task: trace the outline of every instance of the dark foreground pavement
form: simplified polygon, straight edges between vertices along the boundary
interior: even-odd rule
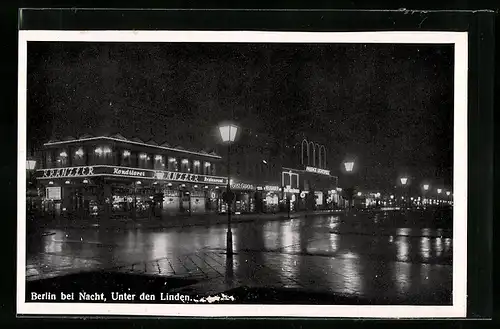
[[[194,296],[207,296],[231,291],[245,302],[291,298],[300,292],[298,300],[328,300],[332,296],[349,298],[354,305],[364,301],[376,304],[443,305],[450,304],[452,285],[452,230],[448,227],[441,227],[434,217],[420,213],[370,213],[354,215],[328,214],[293,218],[289,220],[257,220],[235,223],[233,230],[233,244],[234,256],[230,262],[224,254],[226,230],[225,224],[192,226],[155,230],[136,229],[115,231],[105,230],[55,229],[31,238],[28,242],[26,270],[28,289],[43,279],[54,279],[70,274],[81,275],[85,272],[104,272],[110,275],[132,275],[119,278],[155,277],[164,280],[176,280],[166,284],[171,292]],[[91,280],[93,289],[98,291],[113,280],[103,281]]]

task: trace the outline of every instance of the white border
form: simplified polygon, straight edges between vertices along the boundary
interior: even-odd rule
[[[362,317],[375,318],[419,318],[423,317],[446,318],[466,317],[467,222],[467,106],[468,36],[466,32],[349,32],[345,33],[329,32],[260,32],[238,31],[26,31],[19,31],[18,148],[18,195],[17,292],[17,314],[70,315],[184,316],[199,317],[337,317],[356,318]],[[24,232],[26,227],[25,202],[26,179],[26,96],[27,41],[129,42],[171,42],[278,43],[376,43],[455,44],[454,97],[454,163],[453,168],[454,218],[453,235],[454,239],[453,258],[453,306],[376,306],[280,305],[158,305],[141,304],[121,305],[116,304],[48,303],[25,303],[25,295],[26,237]]]

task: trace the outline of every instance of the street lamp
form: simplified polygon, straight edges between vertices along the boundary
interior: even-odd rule
[[[408,182],[408,178],[404,176],[400,178],[400,181],[403,187],[403,191],[404,190]],[[403,194],[405,194],[404,192]]]
[[[427,195],[428,189],[429,191],[430,185],[428,184],[424,184],[423,187],[424,192],[423,193],[423,204],[425,204],[425,199]]]
[[[345,163],[344,161],[345,170],[348,172],[352,172],[354,167],[354,162],[352,161],[346,161]]]
[[[226,252],[226,257],[232,257],[233,253],[232,242],[231,219],[231,204],[234,198],[230,185],[230,163],[231,145],[235,140],[236,135],[238,128],[237,126],[230,124],[222,125],[219,128],[222,141],[228,145],[227,152],[227,181],[226,196],[228,219],[227,239]]]
[[[354,166],[354,161],[345,161],[344,163],[345,171],[350,174],[351,173],[353,172]],[[352,200],[354,196],[354,187],[351,187],[347,190],[348,194],[349,204],[349,208],[348,210],[350,211],[352,207]]]

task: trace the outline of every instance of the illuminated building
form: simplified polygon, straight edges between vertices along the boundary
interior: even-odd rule
[[[180,146],[172,146],[166,143],[160,144],[152,140],[145,142],[137,138],[128,139],[118,134],[111,136],[95,136],[86,135],[76,138],[69,137],[61,140],[44,143],[42,169],[37,170],[37,178],[45,193],[45,202],[53,204],[53,208],[59,213],[109,217],[131,214],[143,217],[154,208],[155,212],[170,213],[191,213],[216,211],[221,188],[227,184],[227,178],[217,176],[216,168],[221,159],[217,154],[203,151],[186,150]]]

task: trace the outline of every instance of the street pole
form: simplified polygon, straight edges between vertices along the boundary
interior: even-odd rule
[[[229,140],[228,144],[227,169],[228,178],[227,187],[227,193],[226,191],[227,197],[227,205],[228,221],[227,226],[228,224],[227,233],[227,245],[226,247],[227,257],[232,257],[233,253],[232,242],[231,218],[231,208],[232,198],[230,198],[231,191],[230,182],[230,163],[231,143]]]

